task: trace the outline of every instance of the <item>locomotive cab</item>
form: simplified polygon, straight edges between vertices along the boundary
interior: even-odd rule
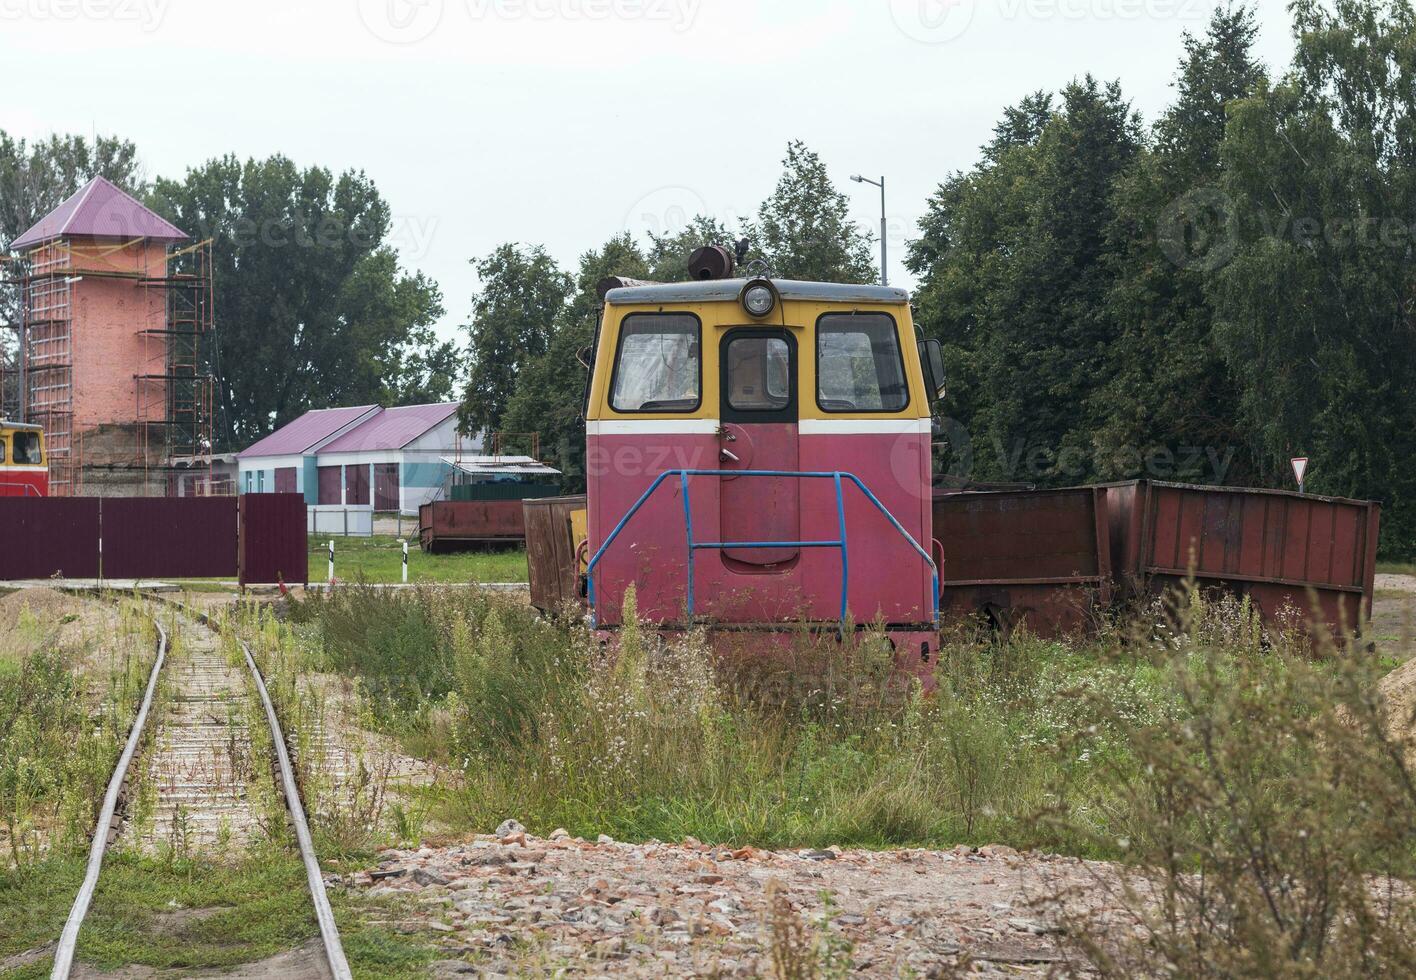
[[[625,590],[634,583],[640,619],[668,630],[702,625],[739,632],[789,629],[800,623],[840,629],[883,622],[898,651],[929,660],[937,642],[938,570],[931,545],[931,403],[940,380],[927,345],[917,345],[906,292],[892,287],[759,279],[713,279],[673,284],[633,283],[607,290],[587,399],[587,575],[591,617],[599,630],[618,627]]]
[[[0,496],[46,496],[48,488],[47,455],[45,449],[43,432],[41,426],[0,420]]]

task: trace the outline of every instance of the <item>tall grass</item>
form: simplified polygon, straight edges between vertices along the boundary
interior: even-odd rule
[[[53,850],[65,851],[83,847],[92,830],[111,770],[121,751],[152,663],[155,631],[132,603],[123,603],[119,619],[119,635],[105,640],[120,647],[108,667],[91,666],[90,672],[103,671],[102,676],[85,676],[79,668],[84,649],[60,649],[55,624],[44,624],[24,608],[16,626],[24,653],[0,677],[0,826],[3,830],[4,863],[22,871]]]
[[[938,693],[929,695],[894,671],[888,640],[875,630],[842,647],[832,635],[799,634],[771,658],[715,658],[704,635],[694,634],[665,643],[639,625],[631,607],[616,647],[604,649],[581,627],[542,620],[524,607],[480,591],[425,588],[407,592],[351,588],[313,599],[298,607],[295,618],[318,624],[328,668],[355,675],[378,720],[416,750],[462,768],[466,787],[438,814],[446,824],[484,829],[511,815],[543,833],[562,825],[576,834],[754,843],[766,846],[986,842],[1006,838],[1021,845],[1066,843],[1037,817],[1053,805],[1056,786],[1085,784],[1093,767],[1081,754],[1058,751],[1059,740],[1079,723],[1074,703],[1063,696],[1082,672],[1106,670],[1058,645],[1023,636],[1006,646],[979,645],[961,637],[941,658]],[[1153,706],[1145,679],[1117,670],[1117,682],[1135,691],[1137,712]]]
[[[1108,828],[1092,828],[1094,843],[1119,847],[1135,870],[1109,887],[1114,902],[1131,911],[1134,929],[1082,916],[1071,923],[1071,938],[1092,967],[1105,976],[1165,975],[1195,977],[1268,976],[1327,977],[1416,975],[1416,912],[1409,883],[1416,870],[1416,771],[1399,734],[1413,719],[1392,717],[1378,695],[1379,659],[1353,641],[1340,649],[1322,639],[1316,660],[1302,644],[1264,634],[1245,607],[1237,616],[1219,616],[1196,597],[1181,597],[1168,602],[1173,631],[1160,642],[1140,635],[1126,649],[1163,678],[1170,705],[1161,718],[1136,724],[1104,689],[1088,692],[1084,700],[1098,722],[1071,740],[1085,752],[1109,731],[1109,757],[1098,777],[1118,803],[1118,819]],[[1078,824],[1064,808],[1055,818],[1070,829]]]
[[[869,630],[844,647],[830,637],[798,635],[772,656],[722,660],[699,633],[664,643],[637,622],[631,593],[616,648],[602,648],[581,627],[540,621],[528,610],[477,593],[343,591],[301,607],[298,614],[321,629],[328,658],[357,673],[385,725],[465,769],[465,787],[447,801],[445,821],[481,831],[512,815],[542,834],[560,825],[578,834],[785,846],[985,843],[991,841],[1122,860],[1131,871],[1096,882],[1132,920],[1067,914],[1067,938],[1089,968],[1107,976],[1384,976],[1416,973],[1416,914],[1408,881],[1416,874],[1416,773],[1400,739],[1414,719],[1391,718],[1377,691],[1382,654],[1354,641],[1340,648],[1265,626],[1247,601],[1210,598],[1191,588],[1157,603],[1088,645],[1070,646],[1018,634],[1001,646],[962,632],[945,638],[931,695],[900,679],[884,637]]]

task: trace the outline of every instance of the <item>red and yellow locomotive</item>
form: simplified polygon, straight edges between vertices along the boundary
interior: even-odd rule
[[[0,420],[0,496],[48,496],[48,469],[42,428],[38,425]]]

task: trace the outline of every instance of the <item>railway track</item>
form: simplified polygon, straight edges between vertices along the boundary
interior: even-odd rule
[[[51,978],[67,980],[73,968],[78,936],[93,899],[108,848],[119,836],[118,802],[153,713],[154,696],[165,670],[178,692],[164,722],[162,735],[147,769],[158,787],[157,818],[179,823],[199,841],[212,843],[251,819],[244,780],[235,761],[249,740],[238,710],[248,683],[257,693],[274,750],[279,786],[297,842],[330,973],[334,980],[353,980],[324,885],[285,739],[263,677],[247,644],[237,637],[246,669],[233,668],[221,654],[218,630],[205,615],[162,599],[193,627],[193,636],[175,652],[168,631],[157,616],[151,617],[158,630],[157,655],[125,746],[109,781],[90,848],[85,876],[56,947]]]

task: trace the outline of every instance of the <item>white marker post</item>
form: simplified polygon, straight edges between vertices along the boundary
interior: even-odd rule
[[[1291,463],[1300,494],[1304,492],[1305,473],[1308,466],[1309,460],[1307,457],[1300,457],[1291,459]]]
[[[331,538],[328,545],[328,581],[331,586],[334,584],[335,577],[334,564],[334,542]]]
[[[409,568],[408,564],[409,560],[409,547],[407,539],[402,541],[402,583],[407,585],[408,581]]]

